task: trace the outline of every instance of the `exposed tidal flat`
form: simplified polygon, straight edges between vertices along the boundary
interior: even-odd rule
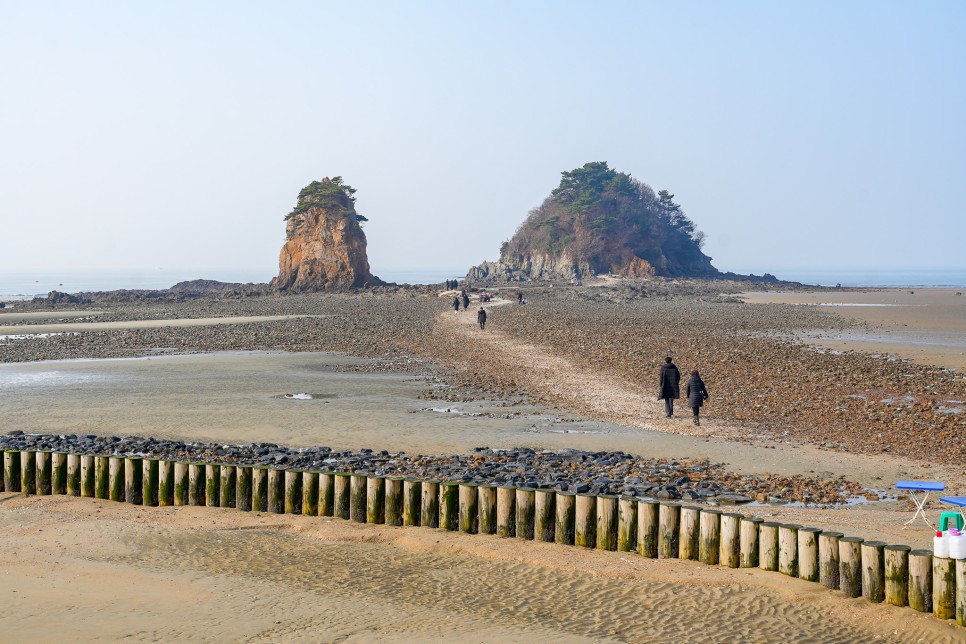
[[[836,308],[739,303],[734,286],[642,282],[583,288],[525,288],[529,304],[492,306],[486,332],[475,327],[475,309],[454,315],[447,299],[428,289],[333,295],[86,304],[67,308],[17,307],[0,315],[0,323],[29,336],[31,327],[56,322],[109,322],[118,327],[0,341],[0,398],[5,431],[98,437],[102,445],[152,439],[196,446],[217,461],[254,442],[273,460],[300,453],[322,463],[337,453],[345,466],[378,467],[375,461],[477,476],[490,464],[491,474],[560,485],[566,474],[624,492],[650,484],[662,467],[681,493],[700,489],[749,495],[751,481],[766,495],[766,504],[739,512],[917,546],[929,543],[926,528],[900,529],[911,514],[905,501],[870,502],[856,507],[828,507],[823,490],[867,490],[873,499],[900,478],[945,479],[952,494],[963,475],[963,414],[944,412],[966,398],[962,375],[941,362],[922,364],[859,352],[819,352],[794,339],[799,332],[843,333],[868,328]],[[208,639],[305,638],[308,631],[364,640],[446,639],[470,633],[484,641],[581,640],[647,641],[701,635],[712,639],[858,641],[954,641],[959,632],[907,609],[855,604],[828,590],[750,570],[741,572],[487,537],[345,524],[320,518],[260,515],[200,508],[130,508],[81,499],[2,496],[0,516],[4,539],[17,554],[5,553],[3,588],[23,600],[0,623],[33,626],[27,606],[68,606],[91,637],[148,633],[166,640],[184,637],[184,628],[161,617],[192,596],[187,610],[206,626]],[[669,353],[684,371],[699,367],[712,394],[701,427],[691,426],[686,407],[666,421],[656,400],[656,369]],[[223,318],[231,323],[138,327],[133,321]],[[98,624],[97,606],[120,602],[129,618]],[[811,502],[814,508],[769,503],[769,497]],[[297,316],[254,322],[259,316]]]

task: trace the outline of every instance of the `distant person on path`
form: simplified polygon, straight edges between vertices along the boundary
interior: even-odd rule
[[[486,311],[481,307],[478,313],[478,322],[480,326],[481,330],[485,330],[485,326],[487,317]]]
[[[665,406],[666,418],[671,418],[673,415],[674,400],[680,398],[680,372],[673,362],[671,357],[667,357],[664,365],[662,365],[660,372],[660,389],[658,399],[665,401]]]
[[[517,297],[518,304],[523,304],[524,299],[523,292],[518,290]]]
[[[460,297],[463,298],[467,298],[467,294],[464,286],[462,289],[461,287]]]
[[[691,376],[686,385],[685,393],[693,412],[693,422],[696,427],[700,425],[699,413],[704,401],[709,399],[709,395],[706,388],[705,383],[701,380],[698,370],[691,371]]]
[[[455,297],[453,303],[454,312],[459,313],[460,309],[460,301],[458,297]]]
[[[467,311],[470,303],[470,299],[467,294],[466,296],[465,289],[462,296],[463,311]]]

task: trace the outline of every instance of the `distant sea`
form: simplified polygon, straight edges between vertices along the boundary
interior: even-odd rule
[[[243,283],[266,283],[275,275],[274,271],[247,269],[189,269],[177,270],[160,269],[152,270],[75,271],[0,272],[0,302],[44,297],[53,290],[69,293],[126,289],[166,289],[181,281],[201,279]],[[812,285],[835,286],[928,287],[944,287],[966,288],[966,269],[930,270],[888,270],[878,271],[847,269],[810,270],[806,269],[771,270],[751,269],[742,270],[726,268],[737,273],[771,273],[780,279]],[[435,284],[450,279],[461,279],[466,275],[467,268],[394,269],[373,267],[373,273],[387,282],[415,284]]]

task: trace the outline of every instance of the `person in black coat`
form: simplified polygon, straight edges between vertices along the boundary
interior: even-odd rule
[[[481,330],[485,330],[485,326],[487,317],[486,311],[481,307],[478,313],[478,322],[480,326]]]
[[[462,299],[463,311],[467,311],[470,303],[470,298],[466,295],[464,290],[464,294],[462,295]]]
[[[709,395],[706,387],[697,370],[691,371],[691,376],[686,385],[685,392],[693,412],[693,421],[696,426],[700,425],[699,413],[704,401],[709,399]]]
[[[460,301],[458,297],[455,297],[453,303],[454,312],[459,313],[460,307]]]
[[[666,417],[669,418],[673,416],[673,410],[674,400],[680,398],[680,372],[673,362],[671,357],[667,357],[664,365],[662,365],[660,372],[660,390],[658,400],[664,400],[665,406]]]

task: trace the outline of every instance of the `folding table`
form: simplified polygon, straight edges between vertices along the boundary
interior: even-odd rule
[[[963,509],[966,505],[966,496],[958,496],[956,497],[941,497],[940,501],[956,506],[960,508],[959,513],[962,518],[960,525],[966,524],[966,513]],[[956,514],[944,512],[943,515],[950,514],[954,519]],[[944,522],[941,517],[940,523],[940,527],[942,527]]]
[[[917,517],[921,516],[924,522],[935,532],[936,528],[928,520],[925,513],[925,504],[928,498],[930,492],[944,490],[946,485],[942,482],[905,480],[899,480],[895,486],[898,489],[910,491],[910,496],[916,505],[916,510],[912,519],[906,522],[903,527],[913,523]],[[916,491],[925,493],[920,497],[916,495]]]

